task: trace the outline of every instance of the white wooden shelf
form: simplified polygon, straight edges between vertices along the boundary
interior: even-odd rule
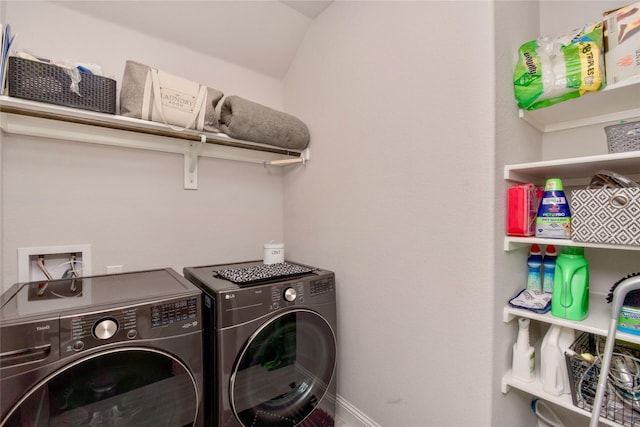
[[[609,170],[637,179],[637,175],[640,170],[640,151],[629,152],[543,161],[505,165],[504,170],[504,180],[519,182],[528,182],[543,186],[547,178],[560,177],[565,187],[574,186],[587,186],[595,172],[602,169]],[[560,246],[575,246],[606,249],[639,251],[640,246],[630,246],[607,244],[576,242],[565,239],[552,239],[544,238],[505,236],[504,241],[504,250],[508,251],[522,249],[535,243],[546,245],[550,244]]]
[[[592,417],[590,412],[573,405],[571,394],[565,394],[558,396],[552,395],[544,391],[541,383],[537,377],[535,380],[529,383],[521,381],[513,377],[510,369],[502,378],[501,387],[502,393],[507,393],[512,388],[520,390],[537,397],[555,404],[559,406],[580,414],[588,418]],[[612,426],[616,426],[620,427],[622,425],[600,416],[600,423]],[[538,366],[536,368],[537,372],[539,372]]]
[[[611,315],[611,305],[606,302],[606,295],[602,294],[591,293],[589,301],[589,313],[587,318],[582,321],[574,321],[553,316],[550,312],[540,314],[527,310],[515,308],[507,305],[503,310],[503,320],[506,324],[519,317],[527,318],[545,323],[557,325],[579,331],[603,336],[607,336]],[[532,382],[528,383],[513,377],[510,370],[502,376],[501,389],[502,393],[506,393],[512,388],[518,389],[590,418],[592,413],[579,408],[573,405],[570,393],[559,396],[552,395],[544,391],[538,377]],[[636,335],[618,331],[615,338],[632,343],[640,344],[640,335]],[[620,426],[620,424],[601,417],[600,422],[613,426]],[[539,358],[536,358],[536,372],[540,373]],[[535,354],[539,354],[539,344]]]
[[[519,113],[520,117],[535,128],[545,133],[591,125],[631,119],[640,116],[640,77],[635,79],[629,79],[614,85],[610,85],[601,91],[592,93],[587,93],[580,97],[562,102],[552,106],[530,111],[521,109]]]
[[[504,170],[504,179],[519,182],[529,182],[542,186],[547,178],[561,177],[565,186],[587,185],[596,171],[601,169],[610,170],[623,175],[636,175],[640,170],[640,151],[633,151],[629,152],[618,153],[544,161],[505,165]]]
[[[37,102],[4,96],[0,96],[0,129],[7,133],[58,139],[180,154],[184,155],[185,171],[185,189],[197,189],[197,157],[207,157],[279,166],[284,166],[295,163],[304,163],[310,158],[309,150],[291,150],[273,146],[234,139],[222,133],[210,133],[191,130],[175,131],[165,124],[148,121]]]
[[[519,110],[519,117],[541,132],[546,133],[602,124],[608,124],[640,117],[640,77],[610,86],[599,92],[591,93],[552,106],[532,111]],[[609,170],[638,180],[640,172],[640,151],[506,165],[504,169],[504,179],[508,181],[534,184],[542,187],[548,178],[561,178],[565,187],[586,187],[597,170]],[[541,322],[563,326],[577,331],[607,336],[611,313],[611,308],[602,294],[590,294],[589,316],[584,320],[579,322],[555,317],[551,313],[539,314],[526,310],[505,306],[503,310],[503,322],[509,322],[518,317],[524,317]],[[507,393],[510,388],[515,388],[553,403],[589,418],[592,413],[574,406],[570,394],[555,396],[545,392],[538,378],[530,383],[523,382],[513,377],[510,370],[502,377],[502,392]],[[639,246],[629,246],[575,242],[571,240],[506,236],[504,240],[504,250],[509,251],[527,248],[534,243],[543,245],[570,246],[622,250],[640,250]],[[640,336],[627,333],[618,332],[615,338],[634,343],[640,344]],[[600,422],[607,425],[617,426],[621,425],[610,420],[600,417]],[[538,365],[537,372],[541,372]]]
[[[589,300],[589,313],[587,318],[581,321],[574,321],[554,316],[549,312],[542,314],[536,313],[529,310],[519,309],[506,305],[503,310],[503,321],[507,323],[518,317],[523,317],[550,324],[554,324],[573,329],[577,331],[587,332],[592,334],[606,336],[608,332],[609,322],[611,318],[611,305],[606,302],[606,294],[591,293]],[[640,344],[640,335],[636,335],[619,331],[616,334],[616,338],[633,343]]]
[[[561,239],[545,238],[529,237],[507,236],[504,239],[504,251],[510,251],[528,248],[533,244],[543,245],[566,246],[606,249],[636,251],[640,251],[640,246],[619,245],[611,244],[576,242],[569,239]]]

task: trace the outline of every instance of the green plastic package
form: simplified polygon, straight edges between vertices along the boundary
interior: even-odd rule
[[[554,37],[542,37],[523,44],[518,50],[518,61],[514,70],[514,92],[519,107],[528,110],[533,110],[553,105],[563,101],[581,96],[586,93],[601,90],[606,84],[605,80],[603,54],[603,27],[601,22]]]

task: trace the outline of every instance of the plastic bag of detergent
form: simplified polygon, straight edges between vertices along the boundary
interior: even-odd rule
[[[519,58],[514,70],[514,92],[519,107],[528,110],[533,110],[553,105],[563,101],[581,96],[587,92],[601,90],[605,85],[603,53],[603,30],[602,21],[567,33],[549,37],[542,37],[523,44],[518,51]]]

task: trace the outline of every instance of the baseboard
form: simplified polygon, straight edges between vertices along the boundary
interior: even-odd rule
[[[336,415],[349,427],[381,427],[381,425],[377,423],[370,418],[356,407],[343,398],[339,394],[336,398]]]

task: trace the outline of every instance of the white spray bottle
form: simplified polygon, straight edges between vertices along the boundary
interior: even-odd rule
[[[527,382],[532,382],[535,377],[535,349],[530,345],[529,338],[529,326],[530,320],[527,318],[518,318],[519,328],[516,344],[514,342],[513,349],[512,374],[514,378]]]

